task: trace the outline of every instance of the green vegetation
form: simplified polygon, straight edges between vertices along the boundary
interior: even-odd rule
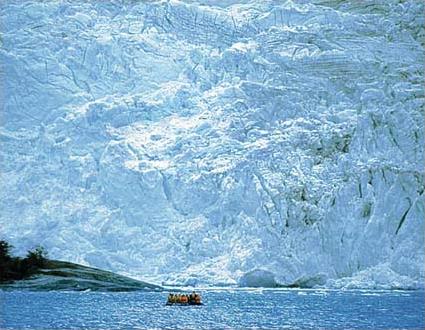
[[[29,250],[25,258],[15,257],[11,256],[11,250],[14,247],[4,240],[0,240],[0,283],[4,282],[8,282],[16,280],[21,280],[29,277],[35,274],[44,267],[47,261],[47,254],[43,247],[38,247],[33,250]]]

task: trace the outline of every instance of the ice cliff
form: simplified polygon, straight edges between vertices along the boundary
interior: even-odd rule
[[[283,285],[385,288],[415,288],[424,286],[424,37],[424,2],[387,0],[347,1],[328,0],[298,1],[206,1],[69,1],[4,0],[0,3],[1,27],[0,51],[1,111],[0,150],[0,236],[12,242],[19,252],[42,243],[54,258],[77,262],[164,284],[199,285]]]

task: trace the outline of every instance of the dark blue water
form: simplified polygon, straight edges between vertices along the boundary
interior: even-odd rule
[[[202,291],[205,306],[164,306],[167,293],[129,293],[61,292],[0,292],[0,328],[52,328],[56,329],[87,328],[134,328],[138,329],[155,328],[180,328],[184,329],[199,328],[211,329],[230,328],[244,329],[251,328],[270,329],[283,328],[300,329],[314,328],[335,329],[359,328],[364,329],[397,328],[424,329],[425,301],[424,291],[333,291],[311,290],[291,290],[265,291]]]

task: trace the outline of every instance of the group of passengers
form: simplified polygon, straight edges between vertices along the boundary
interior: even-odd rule
[[[168,303],[182,303],[197,304],[201,304],[201,296],[197,293],[194,290],[190,295],[188,294],[176,294],[170,293],[168,296]]]

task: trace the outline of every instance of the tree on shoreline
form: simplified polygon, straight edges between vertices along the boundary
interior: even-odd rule
[[[8,261],[12,258],[10,255],[10,250],[14,247],[7,242],[2,240],[1,242],[0,240],[0,263],[2,263]]]
[[[5,282],[23,279],[35,274],[41,269],[46,266],[47,258],[47,253],[43,247],[39,246],[33,250],[29,250],[25,258],[15,257],[11,256],[11,251],[13,246],[4,240],[0,240],[0,282]]]

